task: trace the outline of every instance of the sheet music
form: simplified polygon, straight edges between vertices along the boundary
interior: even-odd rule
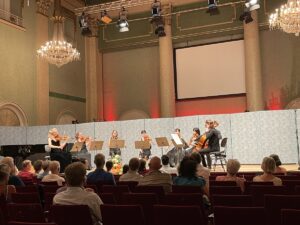
[[[177,146],[178,145],[183,145],[183,144],[180,137],[179,138],[178,134],[171,134],[172,139],[173,139]]]

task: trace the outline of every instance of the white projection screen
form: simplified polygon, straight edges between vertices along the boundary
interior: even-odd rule
[[[245,83],[245,71],[244,48],[244,40],[239,40],[237,41],[232,41],[186,48],[176,49],[176,59],[177,95],[177,99],[203,98],[204,97],[222,96],[238,94],[242,94],[246,92]]]

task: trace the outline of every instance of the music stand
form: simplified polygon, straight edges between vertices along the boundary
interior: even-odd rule
[[[151,146],[149,141],[135,141],[135,149],[150,149]]]
[[[154,139],[156,140],[156,142],[159,148],[160,147],[161,147],[162,153],[163,156],[163,148],[165,147],[169,147],[169,143],[166,137],[158,137]]]
[[[178,135],[179,134],[171,134],[172,139],[171,140],[176,149],[181,148],[185,147],[184,146],[184,143],[183,145],[182,141]]]
[[[83,142],[75,142],[77,143],[73,143],[75,144],[73,145],[71,150],[69,151],[72,153],[78,153],[80,150],[81,152],[81,150],[83,146]]]
[[[109,148],[116,148],[120,149],[125,147],[125,140],[110,140],[110,143]]]
[[[92,141],[90,147],[89,151],[96,151],[96,154],[98,150],[102,150],[103,145],[104,141]]]

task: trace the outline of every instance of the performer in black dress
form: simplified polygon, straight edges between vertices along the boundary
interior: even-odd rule
[[[67,136],[60,136],[56,128],[51,128],[53,129],[49,130],[48,137],[48,146],[49,146],[51,150],[50,154],[50,158],[52,161],[55,160],[59,162],[60,162],[60,172],[64,172],[65,167],[71,163],[72,159],[71,155],[70,153],[63,150],[66,144],[66,142],[68,138]]]
[[[121,151],[120,148],[110,148],[109,155],[112,157],[114,157],[114,155],[121,155]],[[109,147],[110,145],[111,140],[118,140],[118,132],[115,130],[113,130],[111,136],[110,140],[109,141]]]

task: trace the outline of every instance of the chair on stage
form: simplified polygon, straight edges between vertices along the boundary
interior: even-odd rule
[[[300,217],[300,210],[290,209],[282,209],[281,212],[281,224],[284,225],[299,225]]]
[[[45,219],[41,204],[18,204],[10,203],[12,204],[7,204],[7,211],[8,221],[30,222],[38,223],[43,222],[41,223],[45,222]]]
[[[212,160],[214,161],[214,172],[216,168],[216,166],[218,161],[220,161],[222,167],[225,172],[225,167],[227,162],[226,158],[227,146],[227,142],[228,138],[223,138],[220,145],[221,149],[220,151],[210,153],[210,156],[212,156]]]
[[[138,205],[111,205],[105,204],[100,206],[101,210],[103,224],[106,225],[115,225],[119,224],[130,225],[146,225],[144,215],[142,208],[142,206]]]
[[[58,225],[93,225],[93,223],[89,207],[86,205],[53,205],[50,209],[50,220]],[[117,214],[115,214],[115,217],[118,217]]]
[[[212,197],[212,205],[215,206],[220,206],[237,207],[252,207],[253,205],[252,195],[214,195]]]
[[[217,206],[215,207],[214,208],[214,225],[266,225],[265,213],[265,209],[262,207],[231,207],[221,206]]]

